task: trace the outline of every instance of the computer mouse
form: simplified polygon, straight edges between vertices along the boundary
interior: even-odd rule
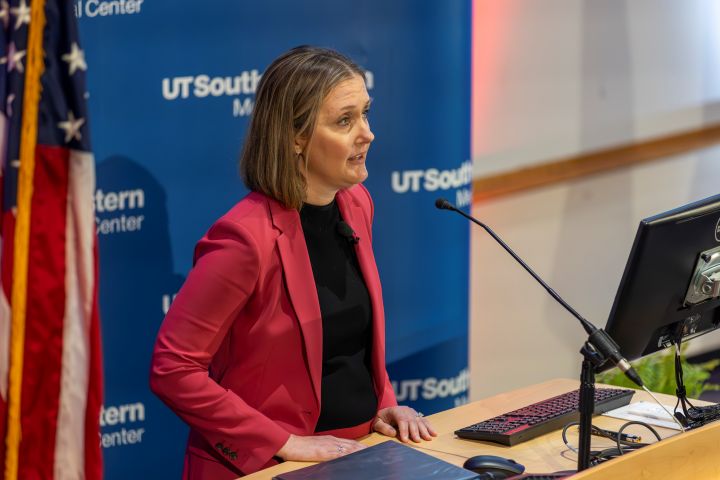
[[[513,460],[491,455],[480,455],[468,458],[463,465],[464,468],[479,474],[488,473],[494,476],[487,478],[502,479],[523,473],[526,468]]]

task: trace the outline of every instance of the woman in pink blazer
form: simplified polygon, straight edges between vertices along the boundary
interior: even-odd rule
[[[196,246],[193,267],[160,328],[153,356],[150,381],[152,390],[191,427],[185,458],[184,479],[229,479],[256,471],[282,460],[323,461],[365,448],[354,439],[374,431],[406,441],[429,440],[435,433],[427,421],[409,407],[398,407],[385,367],[384,318],[381,287],[371,245],[373,205],[368,191],[360,184],[367,176],[365,160],[373,136],[367,120],[369,101],[361,68],[335,51],[300,46],[277,59],[263,75],[241,159],[241,172],[251,192],[215,223]]]

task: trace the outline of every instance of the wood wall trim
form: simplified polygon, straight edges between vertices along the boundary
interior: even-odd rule
[[[504,173],[473,179],[473,202],[480,202],[510,194],[537,188],[619,168],[628,167],[699,149],[720,143],[720,123],[693,130],[636,143],[601,150],[590,153],[549,162]]]

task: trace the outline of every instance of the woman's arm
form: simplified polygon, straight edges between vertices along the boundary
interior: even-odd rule
[[[244,306],[254,290],[260,269],[259,251],[251,235],[241,226],[233,222],[220,220],[197,245],[195,265],[174,301],[159,331],[153,355],[150,379],[151,390],[161,398],[169,407],[239,469],[245,472],[260,469],[289,440],[290,433],[249,405],[235,393],[222,387],[209,377],[208,370],[211,361],[239,312]]]

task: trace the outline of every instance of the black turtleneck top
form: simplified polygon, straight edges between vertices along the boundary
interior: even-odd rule
[[[337,205],[335,201],[325,206],[303,205],[300,216],[317,290],[322,318],[323,342],[323,360],[321,394],[321,412],[316,428],[316,432],[356,426],[370,420],[376,413],[377,399],[373,385],[371,370],[372,315],[369,294],[361,273],[354,248],[349,239],[340,234],[337,225],[342,219]]]

